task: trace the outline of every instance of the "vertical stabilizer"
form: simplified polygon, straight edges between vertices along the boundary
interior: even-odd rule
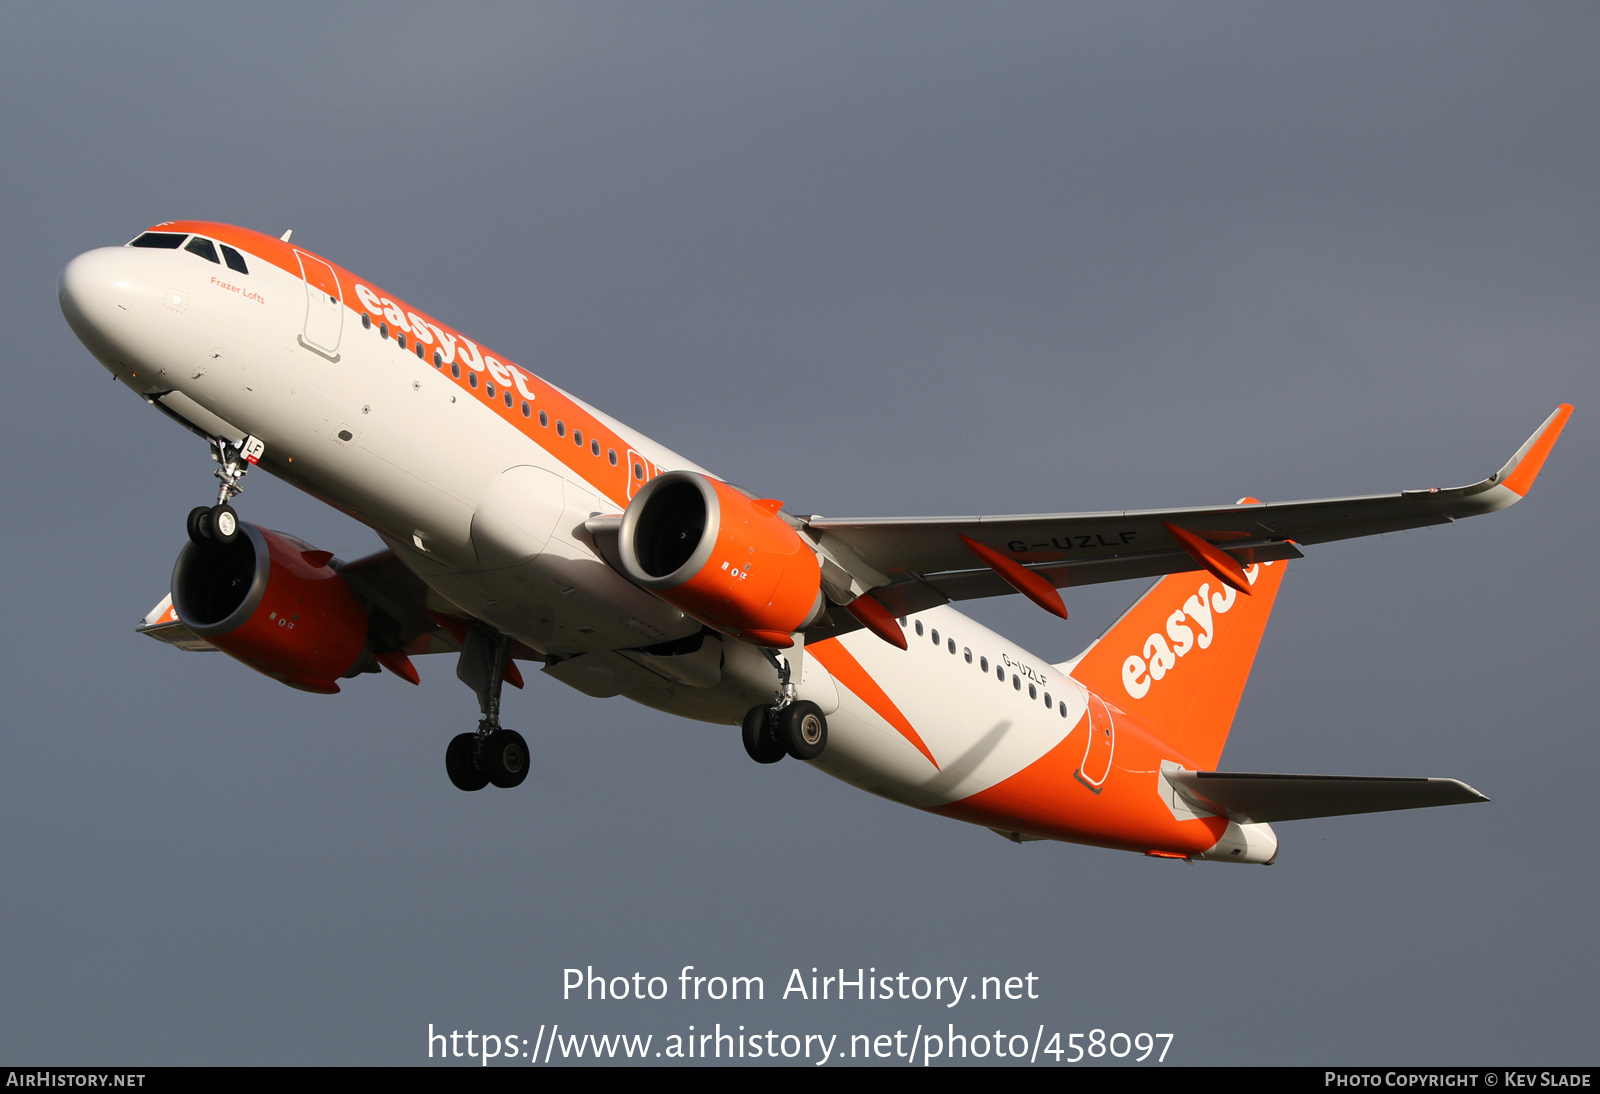
[[[1070,674],[1106,702],[1141,719],[1199,769],[1213,769],[1218,762],[1286,568],[1286,562],[1261,562],[1245,569],[1251,594],[1242,595],[1205,570],[1168,575],[1160,580],[1115,624],[1070,665]]]

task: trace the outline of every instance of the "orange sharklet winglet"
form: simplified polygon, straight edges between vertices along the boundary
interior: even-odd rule
[[[1560,405],[1520,453],[1513,466],[1499,483],[1520,496],[1525,496],[1540,472],[1543,465],[1574,409],[1573,405],[1564,403]]]
[[[837,639],[830,638],[807,646],[807,651],[818,659],[838,683],[842,684],[857,696],[886,721],[933,764],[937,770],[940,766],[923,740],[909,721],[866,670]]]
[[[1068,612],[1057,589],[1044,578],[994,550],[960,534],[961,541],[982,561],[1014,588],[1043,609],[1063,619],[1068,619]]]
[[[886,608],[870,594],[863,594],[846,606],[846,610],[867,629],[883,640],[903,650],[908,650],[908,643],[899,624]]]
[[[1197,534],[1176,526],[1169,522],[1162,522],[1164,527],[1177,543],[1203,567],[1223,582],[1239,592],[1250,596],[1252,590],[1249,580],[1238,561]]]

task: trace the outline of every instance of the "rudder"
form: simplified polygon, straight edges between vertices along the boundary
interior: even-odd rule
[[[1246,568],[1252,594],[1241,595],[1205,570],[1167,575],[1155,584],[1129,611],[1067,667],[1070,675],[1113,706],[1139,717],[1199,769],[1216,768],[1286,569],[1285,561],[1259,563]]]

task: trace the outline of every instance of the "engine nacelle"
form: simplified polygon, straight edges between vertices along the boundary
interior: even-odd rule
[[[191,631],[252,668],[298,689],[319,693],[338,693],[336,680],[364,667],[370,656],[367,651],[368,619],[365,607],[342,577],[327,564],[331,556],[284,534],[241,522],[237,538],[231,544],[186,545],[179,556],[172,577],[172,602],[177,616]]]
[[[790,648],[793,633],[809,625],[824,611],[820,567],[815,549],[777,514],[777,502],[757,502],[730,486],[697,473],[680,471],[660,475],[642,488],[626,509],[619,529],[618,550],[626,575],[636,584],[711,627],[762,647]]]

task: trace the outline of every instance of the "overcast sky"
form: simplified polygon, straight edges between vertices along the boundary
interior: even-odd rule
[[[958,1032],[1171,1032],[1173,1063],[1595,1063],[1596,982],[1595,429],[1600,323],[1600,10],[1591,4],[691,4],[547,5],[12,6],[0,11],[0,186],[11,212],[0,282],[11,367],[0,422],[8,617],[0,668],[0,1063],[426,1063],[428,1030],[678,1033],[714,1026],[848,1036],[954,1023]],[[54,281],[70,257],[174,216],[215,219],[294,237],[724,476],[798,510],[839,516],[1084,510],[1313,497],[1465,483],[1492,472],[1560,401],[1578,410],[1526,503],[1458,526],[1323,547],[1292,565],[1222,763],[1233,770],[1452,776],[1480,788],[1494,804],[1279,825],[1276,866],[1182,865],[1058,843],[1022,846],[861,793],[796,763],[752,765],[736,733],[584,695],[533,672],[504,715],[532,744],[534,772],[519,791],[460,794],[444,778],[443,747],[477,715],[449,660],[422,663],[423,687],[363,676],[334,698],[299,694],[218,655],[184,655],[132,632],[165,591],[188,509],[214,493],[204,446],[110,381],[62,321]],[[792,968],[1038,978],[1034,1001],[838,1005],[778,999]],[[763,975],[768,1000],[752,1004],[563,1002],[562,969],[590,965],[606,973]],[[1070,593],[1067,624],[1019,600],[977,604],[972,613],[1055,662],[1075,653],[1142,591],[1136,583]],[[371,531],[260,474],[238,502],[242,515],[351,558],[378,547]]]

